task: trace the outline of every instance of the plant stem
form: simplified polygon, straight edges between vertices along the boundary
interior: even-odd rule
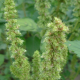
[[[58,18],[59,16],[59,14],[58,14],[60,6],[60,0],[59,2],[56,10],[57,16]]]
[[[23,1],[22,5],[22,9],[24,13],[24,17],[26,17],[26,13],[25,2]]]

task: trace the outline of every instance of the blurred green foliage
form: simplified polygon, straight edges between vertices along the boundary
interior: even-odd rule
[[[59,1],[55,1],[53,0],[51,3],[51,9],[49,11],[52,17],[56,16],[62,19],[63,21],[69,28],[70,30],[68,35],[67,33],[67,40],[71,40],[69,41],[67,41],[66,44],[67,45],[69,50],[68,55],[69,53],[68,57],[68,61],[67,64],[64,68],[63,72],[61,73],[62,77],[62,79],[60,80],[74,80],[77,75],[79,75],[80,71],[79,69],[80,65],[80,21],[79,23],[80,19],[80,18],[79,18],[72,14],[74,13],[73,10],[76,6],[72,3],[75,3],[75,1],[69,2],[72,4],[65,3],[64,0]],[[20,30],[22,34],[23,35],[19,38],[22,38],[24,40],[24,44],[23,47],[26,48],[27,51],[26,56],[28,56],[31,63],[32,61],[32,56],[35,50],[40,50],[41,54],[44,50],[45,44],[43,44],[44,36],[42,39],[39,37],[39,33],[41,30],[38,26],[37,24],[38,20],[38,18],[37,18],[39,15],[34,5],[35,5],[35,0],[15,0],[16,6],[16,8],[18,12],[17,15],[18,13],[18,20],[17,18],[18,22],[16,22],[22,26],[20,26]],[[11,60],[10,55],[11,54],[8,50],[8,49],[10,45],[10,43],[8,42],[6,42],[6,31],[5,26],[6,20],[5,22],[3,15],[4,17],[4,0],[0,0],[0,80],[17,80],[19,79],[15,79],[13,75],[10,73],[9,66],[12,64],[10,63],[14,60]],[[76,75],[75,76],[75,77],[72,76]],[[75,74],[72,74],[73,73]]]

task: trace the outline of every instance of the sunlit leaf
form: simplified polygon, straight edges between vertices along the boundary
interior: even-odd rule
[[[78,57],[80,57],[80,41],[76,41],[78,40],[74,41],[67,41],[66,43],[67,47],[68,45],[69,51],[73,51],[76,55],[77,54]]]
[[[20,30],[27,31],[37,31],[38,28],[37,25],[32,19],[28,18],[23,18],[25,19],[16,19],[19,21],[16,23],[20,24]]]

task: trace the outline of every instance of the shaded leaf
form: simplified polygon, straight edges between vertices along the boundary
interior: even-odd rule
[[[3,80],[7,79],[6,78],[5,76],[0,75],[0,79]]]
[[[4,61],[4,55],[0,54],[0,67],[3,63]]]
[[[40,46],[40,39],[36,37],[29,37],[26,41],[27,53],[29,56],[32,56],[34,52],[34,51],[39,50]]]
[[[6,44],[5,44],[1,42],[0,43],[0,51],[2,49],[6,49]]]
[[[0,19],[0,23],[6,23],[6,20],[2,19]]]

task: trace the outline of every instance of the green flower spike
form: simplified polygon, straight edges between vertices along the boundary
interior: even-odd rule
[[[5,12],[4,13],[4,17],[7,21],[6,26],[7,33],[6,31],[7,36],[7,40],[10,41],[11,44],[9,49],[11,52],[12,53],[11,58],[14,58],[15,60],[12,64],[10,68],[11,72],[18,78],[21,80],[29,80],[30,78],[30,74],[29,76],[30,70],[30,65],[28,61],[27,56],[26,58],[23,54],[27,51],[21,47],[23,43],[23,39],[22,41],[19,37],[16,37],[21,35],[21,34],[19,30],[19,25],[17,23],[17,19],[15,19],[17,16],[17,11],[15,9],[15,4],[13,0],[5,0],[5,4],[4,2],[5,6],[4,10]]]
[[[38,23],[39,27],[43,29],[41,32],[41,36],[43,36],[46,31],[47,23],[49,23],[51,21],[51,17],[48,10],[49,9],[51,5],[50,6],[50,1],[48,0],[36,0],[36,2],[35,6],[38,11],[38,12],[40,16],[37,18],[39,19]]]
[[[34,53],[33,58],[33,77],[34,79],[32,80],[42,80],[40,79],[41,75],[40,77],[41,67],[41,61],[39,51],[36,50]]]
[[[55,17],[54,20],[55,21],[48,24],[48,29],[45,35],[46,38],[45,38],[44,42],[46,42],[45,52],[42,54],[43,59],[44,59],[42,63],[43,65],[43,76],[44,74],[43,79],[44,80],[57,80],[61,78],[60,74],[62,70],[62,69],[64,66],[66,62],[67,58],[67,47],[64,43],[66,42],[65,36],[65,32],[69,31],[68,30],[68,28],[63,24],[61,20]]]

